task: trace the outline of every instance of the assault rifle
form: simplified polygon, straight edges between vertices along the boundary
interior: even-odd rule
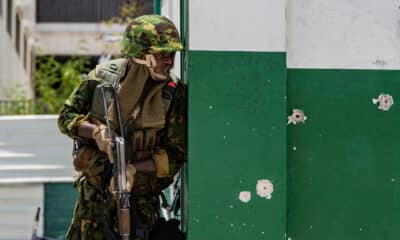
[[[96,87],[100,90],[104,111],[104,116],[106,123],[109,137],[112,138],[112,146],[113,156],[110,160],[113,164],[112,174],[114,178],[114,186],[113,197],[116,202],[118,215],[119,231],[122,240],[129,240],[130,236],[131,228],[130,210],[129,193],[127,187],[125,151],[125,141],[123,133],[118,95],[119,81],[119,75],[108,71],[101,71],[97,74],[107,82]],[[109,120],[107,98],[106,94],[111,94],[114,100],[116,114],[119,130],[119,136],[113,137],[113,131]]]

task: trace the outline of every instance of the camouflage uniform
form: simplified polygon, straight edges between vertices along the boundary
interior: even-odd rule
[[[59,115],[58,124],[60,131],[72,138],[81,142],[85,146],[94,150],[88,156],[89,162],[75,183],[79,196],[75,207],[72,221],[67,234],[67,239],[74,240],[86,239],[97,240],[108,239],[104,229],[118,235],[118,221],[115,204],[105,186],[110,182],[105,177],[110,167],[106,154],[99,151],[93,139],[86,139],[78,136],[78,125],[84,121],[95,121],[89,117],[90,115],[92,100],[95,88],[103,80],[96,78],[94,69],[80,84],[66,101]],[[148,133],[152,130],[147,128],[137,129],[133,121],[127,121],[124,127],[124,133],[128,149],[126,158],[133,163],[137,152],[157,149],[166,151],[168,157],[169,175],[161,178],[154,173],[136,173],[134,187],[131,193],[132,221],[138,229],[149,229],[156,223],[160,205],[159,198],[160,192],[172,182],[173,178],[187,158],[186,151],[186,127],[187,101],[186,86],[179,82],[175,84],[174,80],[170,79],[165,82],[163,89],[163,98],[171,100],[166,105],[166,124],[152,133],[155,140],[150,143]],[[169,51],[176,51],[182,48],[179,41],[179,36],[169,38],[161,35],[168,29],[159,29],[167,19],[156,15],[148,15],[135,20],[128,28],[133,35],[138,37],[124,36],[122,51],[125,57],[138,57],[142,54],[164,52],[168,52],[168,42],[176,47]],[[150,34],[159,36],[158,41],[146,46],[146,42],[142,41],[141,37],[148,40],[143,32],[135,29],[135,24],[148,30]],[[125,59],[117,59],[105,63],[105,65],[123,61],[129,67],[129,61]],[[140,43],[133,43],[128,41],[135,41]],[[142,25],[137,23],[143,20]]]

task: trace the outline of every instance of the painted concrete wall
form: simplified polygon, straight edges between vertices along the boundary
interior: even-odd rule
[[[241,50],[246,51],[281,51],[285,51],[286,25],[285,12],[286,4],[285,0],[276,1],[272,0],[252,0],[248,1],[230,0],[208,1],[200,0],[195,0],[189,2],[189,14],[190,22],[189,31],[190,37],[189,42],[191,50],[212,50],[235,51]]]
[[[72,181],[73,172],[72,163],[72,140],[66,136],[61,134],[57,127],[57,115],[37,115],[35,116],[4,116],[0,117],[0,183],[16,183],[47,182]]]
[[[0,123],[0,240],[22,240],[29,239],[32,232],[33,221],[37,207],[42,207],[39,233],[40,237],[45,230],[49,236],[56,237],[64,233],[70,220],[76,194],[72,186],[73,174],[71,151],[72,147],[72,140],[60,133],[57,127],[57,115],[38,115],[34,116],[0,116]],[[45,224],[46,229],[42,229]]]
[[[189,2],[188,22],[189,26],[188,72],[189,94],[189,153],[188,176],[188,232],[190,240],[205,239],[286,239],[286,92],[285,17],[286,5],[285,1],[256,0],[244,1],[227,1],[197,0]]]
[[[326,1],[310,0],[290,0],[288,6],[287,57],[288,115],[292,114],[292,109],[302,109],[307,117],[306,124],[288,125],[288,212],[287,235],[289,239],[300,240],[338,239],[345,240],[371,240],[380,239],[395,240],[399,237],[400,205],[400,172],[398,144],[399,100],[400,59],[399,2],[392,0],[381,1],[367,0],[330,0]],[[382,93],[390,94],[394,99],[394,104],[389,111],[382,111],[371,101]]]
[[[36,210],[40,206],[40,216],[37,235],[39,237],[43,236],[63,239],[71,221],[74,206],[77,195],[77,191],[73,187],[72,182],[59,182],[43,183],[12,183],[6,184],[0,183],[0,240],[26,240],[31,238]]]
[[[316,0],[290,0],[288,4],[287,17],[287,60],[289,68],[333,68],[352,69],[356,68],[369,69],[400,69],[400,17],[399,2],[395,0],[376,1],[372,0],[328,0],[324,1]]]
[[[43,233],[43,215],[44,193],[44,189],[43,184],[35,183],[29,183],[25,184],[0,184],[0,240],[25,240],[31,238],[33,225],[37,207],[41,207],[40,225],[39,223],[38,233],[41,237]]]

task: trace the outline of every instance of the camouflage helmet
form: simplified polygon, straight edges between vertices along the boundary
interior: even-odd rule
[[[124,33],[122,41],[122,55],[126,58],[133,57],[137,58],[147,54],[153,54],[167,52],[174,52],[182,50],[183,46],[180,41],[179,34],[173,22],[165,17],[158,15],[144,15],[133,20],[127,27]]]

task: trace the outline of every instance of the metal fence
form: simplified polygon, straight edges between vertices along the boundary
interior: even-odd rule
[[[33,114],[34,112],[34,101],[32,100],[0,100],[0,115],[16,115]]]

